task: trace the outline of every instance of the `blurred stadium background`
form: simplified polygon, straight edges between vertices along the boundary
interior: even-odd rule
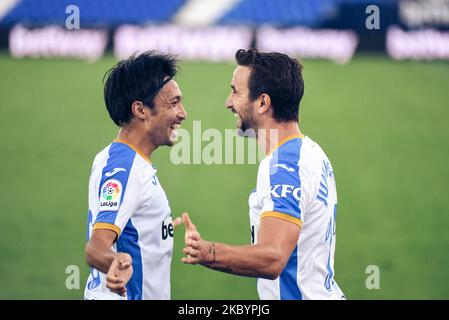
[[[339,192],[339,212],[337,220],[336,280],[350,299],[449,299],[449,196],[449,132],[447,123],[449,94],[449,0],[366,0],[122,0],[1,0],[0,5],[0,173],[3,180],[0,189],[0,272],[2,281],[0,299],[81,299],[88,272],[84,259],[87,207],[87,182],[94,155],[112,140],[117,130],[109,119],[102,100],[102,76],[117,60],[139,50],[156,49],[177,53],[184,60],[178,79],[190,117],[183,127],[191,131],[193,120],[202,120],[201,128],[235,128],[235,119],[223,107],[234,67],[233,58],[236,49],[254,47],[264,50],[284,52],[304,60],[305,94],[300,113],[302,130],[321,144],[333,163]],[[169,162],[170,148],[161,148],[153,157],[160,180],[167,191],[174,217],[187,210],[204,237],[235,244],[249,243],[247,198],[255,183],[257,165],[174,165]],[[184,230],[178,230],[175,236],[175,251],[172,266],[172,298],[177,299],[257,299],[255,280],[215,272],[196,266],[185,266],[180,261]],[[66,285],[66,268],[72,264],[81,269],[80,289],[67,290]],[[369,264],[380,268],[380,290],[368,290],[365,286]],[[376,25],[375,17],[377,8],[380,18],[379,29],[366,28]]]

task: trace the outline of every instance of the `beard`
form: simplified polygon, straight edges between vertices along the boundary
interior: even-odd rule
[[[240,131],[245,131],[249,129],[250,127],[250,125],[247,120],[241,117],[240,117],[238,125],[238,129],[242,130]]]
[[[255,120],[251,112],[245,112],[245,115],[241,117],[239,113],[239,119],[237,127],[238,127],[238,135],[242,137],[256,137],[256,129],[257,125]],[[248,108],[247,111],[249,111]]]
[[[171,147],[172,146],[175,144],[175,141],[171,139],[167,139],[165,143],[165,146]]]

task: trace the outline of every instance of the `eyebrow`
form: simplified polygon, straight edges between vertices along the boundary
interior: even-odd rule
[[[173,97],[170,99],[169,100],[170,102],[175,101],[180,101],[184,98],[183,97],[182,95],[178,95],[174,97]]]

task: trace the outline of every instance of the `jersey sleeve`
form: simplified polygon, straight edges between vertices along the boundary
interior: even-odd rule
[[[299,171],[298,164],[286,163],[276,163],[274,164],[270,164],[270,171],[265,183],[261,185],[261,202],[262,206],[261,215],[261,219],[267,217],[274,217],[291,222],[302,228],[304,205],[302,195],[302,186]]]
[[[132,165],[134,157],[125,161],[106,166],[103,171],[99,189],[98,215],[93,225],[93,230],[100,229],[108,229],[114,231],[119,237],[132,215],[140,205],[142,200],[141,189],[142,191],[141,180],[137,171],[133,169]]]

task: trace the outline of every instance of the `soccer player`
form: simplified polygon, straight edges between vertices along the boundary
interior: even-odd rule
[[[183,213],[183,222],[186,226],[185,243],[183,263],[200,264],[209,268],[233,274],[258,278],[257,287],[260,299],[345,299],[343,294],[334,279],[334,262],[337,197],[334,173],[329,160],[319,145],[300,131],[298,124],[299,105],[303,96],[304,86],[302,75],[302,65],[298,61],[280,53],[263,53],[253,49],[236,51],[237,67],[234,72],[231,84],[231,91],[225,106],[238,117],[237,127],[243,131],[254,129],[259,144],[266,152],[266,156],[259,165],[256,187],[249,197],[249,209],[252,245],[237,246],[203,240],[195,225],[191,222],[187,213]],[[270,130],[276,130],[278,139],[271,139]],[[263,128],[267,134],[260,134]]]
[[[91,267],[91,271],[85,290],[85,299],[170,299],[170,268],[172,256],[174,226],[181,222],[179,218],[172,221],[172,215],[166,195],[156,175],[156,169],[150,158],[155,149],[164,145],[172,146],[177,136],[177,130],[187,115],[182,103],[182,95],[177,83],[173,78],[177,71],[177,60],[170,55],[154,52],[147,52],[120,62],[108,72],[104,88],[105,103],[110,116],[116,125],[120,127],[117,138],[95,157],[89,182],[88,242],[86,246],[86,260]]]

